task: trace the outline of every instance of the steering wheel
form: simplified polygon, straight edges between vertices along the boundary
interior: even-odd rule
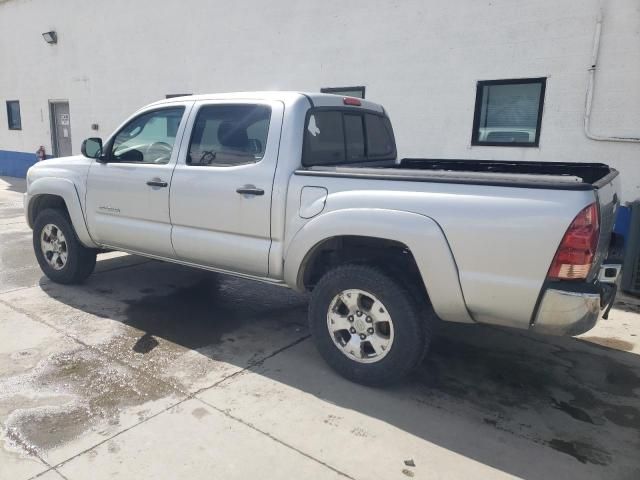
[[[173,147],[169,144],[165,142],[155,142],[147,146],[145,157],[148,155],[158,155],[158,157],[153,160],[153,163],[165,163],[169,160]]]
[[[215,160],[216,156],[216,152],[210,151],[203,151],[199,161],[200,164],[211,165],[214,160]]]

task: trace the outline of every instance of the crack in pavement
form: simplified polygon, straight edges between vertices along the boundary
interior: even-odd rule
[[[194,397],[206,391],[214,388],[227,381],[243,374],[257,366],[261,366],[266,361],[272,358],[278,354],[301,343],[311,337],[310,333],[279,349],[275,350],[270,354],[258,360],[250,360],[247,366],[237,371],[222,378],[211,385],[201,388],[192,394]]]
[[[258,432],[276,442],[288,448],[309,459],[314,461],[340,475],[351,480],[355,480],[355,478],[343,472],[327,463],[322,461],[291,445],[285,442],[265,431],[260,429],[254,425],[245,421],[240,418],[233,415],[224,410],[219,408],[203,399],[197,398],[200,402],[221,413],[227,417],[240,423]]]

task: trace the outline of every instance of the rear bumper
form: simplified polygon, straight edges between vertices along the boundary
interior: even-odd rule
[[[591,283],[577,283],[565,284],[561,281],[546,289],[544,293],[531,328],[534,332],[553,335],[578,335],[593,328],[601,316],[606,316],[615,299],[620,270],[619,265],[606,264],[602,266],[598,281]],[[615,269],[615,275],[611,272]]]

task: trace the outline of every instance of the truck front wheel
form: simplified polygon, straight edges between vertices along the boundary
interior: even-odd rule
[[[359,383],[376,386],[388,385],[401,379],[421,362],[426,352],[430,338],[432,315],[427,314],[423,303],[418,299],[401,283],[377,268],[363,265],[344,265],[332,269],[323,276],[313,290],[309,308],[310,327],[317,348],[329,365],[346,378]]]
[[[64,212],[54,209],[47,209],[39,213],[34,224],[33,235],[33,244],[35,255],[42,270],[47,277],[56,283],[67,284],[74,284],[83,282],[93,271],[96,263],[96,251],[88,248],[80,243],[70,222]]]

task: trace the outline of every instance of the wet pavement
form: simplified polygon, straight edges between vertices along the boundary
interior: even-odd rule
[[[415,374],[402,384],[386,390],[372,389],[349,383],[329,370],[314,350],[306,327],[306,297],[280,288],[117,253],[100,255],[96,271],[83,286],[61,286],[44,279],[32,253],[31,234],[22,217],[21,179],[0,178],[0,479],[9,478],[299,478],[589,478],[640,479],[640,300],[621,296],[609,319],[579,338],[555,338],[481,326],[440,325],[429,356]]]

